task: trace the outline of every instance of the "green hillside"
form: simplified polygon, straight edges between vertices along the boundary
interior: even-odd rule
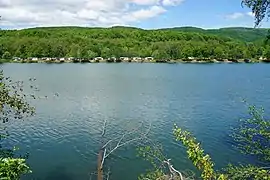
[[[261,42],[246,43],[252,39],[263,39],[263,33],[259,33],[264,29],[227,28],[216,30],[205,30],[198,28],[189,27],[155,30],[147,30],[131,27],[124,27],[118,26],[111,28],[96,28],[74,27],[53,27],[35,28],[20,30],[0,30],[0,56],[5,59],[12,57],[67,57],[92,58],[97,56],[108,57],[119,57],[123,56],[134,57],[145,57],[152,56],[159,59],[177,59],[190,57],[209,58],[255,58],[267,54],[269,48],[262,46]],[[239,38],[232,37],[237,35]]]
[[[173,30],[187,32],[200,32],[200,33],[216,35],[224,37],[228,37],[242,41],[250,42],[259,41],[264,39],[267,33],[268,29],[262,28],[255,28],[235,27],[226,28],[214,29],[207,29],[207,30],[199,28],[193,27],[177,27],[173,28],[169,28],[165,30]]]

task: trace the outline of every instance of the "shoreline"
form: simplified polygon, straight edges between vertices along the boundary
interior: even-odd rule
[[[247,64],[262,63],[270,63],[270,60],[266,59],[260,60],[256,59],[250,60],[252,59],[238,59],[240,60],[232,59],[218,59],[220,60],[214,59],[188,59],[168,60],[160,60],[156,59],[146,60],[138,60],[130,59],[126,60],[116,59],[74,59],[70,60],[64,59],[66,60],[61,60],[54,58],[56,59],[44,60],[39,59],[37,60],[26,59],[22,60],[10,60],[0,59],[0,63],[30,63],[28,64],[35,63],[58,64],[67,63],[83,63],[81,64],[88,63],[154,63],[175,64],[180,64],[178,63],[187,64],[239,64],[243,63]]]

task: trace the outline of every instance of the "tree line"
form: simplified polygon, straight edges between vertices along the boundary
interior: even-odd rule
[[[270,58],[270,46],[263,43],[263,41],[251,42],[246,42],[228,37],[213,35],[201,32],[188,32],[172,30],[146,30],[135,28],[124,27],[102,28],[65,27],[64,27],[54,27],[50,28],[36,28],[20,30],[0,30],[0,56],[3,59],[9,59],[13,57],[27,58],[28,57],[65,57],[88,58],[101,57],[105,58],[114,57],[153,57],[157,59],[183,59],[188,57],[226,59],[233,59],[256,58],[263,57]]]

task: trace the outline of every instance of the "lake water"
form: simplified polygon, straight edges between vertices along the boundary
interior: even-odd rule
[[[215,162],[216,168],[220,168],[231,162],[252,162],[252,159],[238,153],[232,146],[232,142],[228,135],[230,131],[230,127],[235,125],[238,119],[247,117],[247,109],[241,99],[245,98],[249,103],[264,106],[268,113],[270,94],[270,66],[265,64],[120,64],[2,64],[5,74],[17,80],[26,80],[33,76],[37,79],[36,84],[40,90],[39,96],[47,95],[49,99],[41,99],[33,101],[33,105],[37,108],[37,115],[28,120],[12,122],[8,128],[11,135],[9,143],[20,147],[21,152],[30,152],[28,161],[34,173],[23,179],[54,180],[88,180],[91,173],[96,170],[97,154],[100,147],[100,139],[103,122],[107,119],[109,139],[116,136],[118,132],[124,132],[130,130],[130,126],[136,127],[141,121],[152,124],[150,137],[163,145],[164,153],[167,157],[172,159],[174,166],[178,169],[195,169],[186,157],[185,151],[181,144],[174,141],[172,130],[174,123],[189,130],[202,142],[202,146]],[[116,152],[106,162],[106,168],[110,166],[111,180],[121,180],[134,179],[148,167],[144,161],[136,157],[136,152],[130,147],[125,147]],[[60,96],[54,96],[56,92]]]

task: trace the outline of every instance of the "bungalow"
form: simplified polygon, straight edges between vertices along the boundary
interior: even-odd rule
[[[109,58],[114,61],[117,61],[117,59],[118,58],[114,57]]]
[[[133,57],[132,60],[142,60],[142,58],[140,57]]]
[[[74,59],[74,57],[69,57],[68,59],[69,61],[73,61]]]
[[[97,61],[98,60],[99,61],[104,59],[101,57],[95,57],[94,60]]]
[[[137,62],[141,62],[142,60],[142,58],[140,57],[133,57],[131,61],[130,59],[130,63],[132,61]]]
[[[127,57],[120,57],[119,59],[122,61],[123,61],[127,62],[131,60]]]
[[[108,57],[107,62],[118,62],[117,59],[118,58],[112,57],[110,58],[109,59]]]
[[[32,61],[38,61],[38,58],[36,57],[31,58]]]
[[[149,61],[153,61],[155,59],[152,57],[145,57],[144,60]]]
[[[46,58],[46,61],[51,61],[52,59],[53,58],[48,58],[50,57]]]
[[[13,60],[16,61],[21,61],[21,58],[17,57],[13,57]]]
[[[220,62],[216,59],[211,59],[213,60],[209,60],[214,63],[218,63]]]

